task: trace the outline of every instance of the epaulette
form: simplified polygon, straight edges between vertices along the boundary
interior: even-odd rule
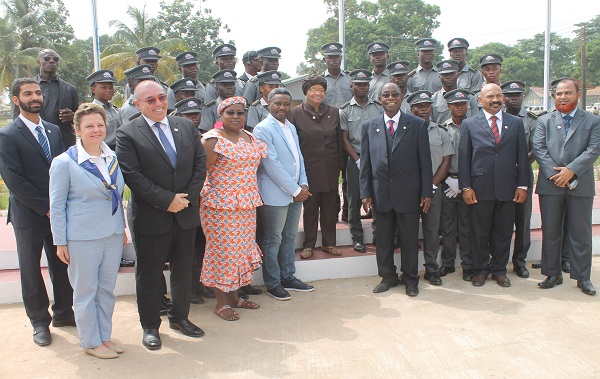
[[[381,102],[379,100],[375,99],[374,101],[373,99],[373,103],[381,105]]]
[[[416,69],[413,69],[412,71],[408,73],[408,77],[410,77],[416,74]]]
[[[132,106],[134,105],[134,101],[131,97],[128,101],[128,104]]]
[[[446,131],[447,131],[447,126],[445,124],[441,123],[442,124],[438,124],[438,127]]]
[[[214,78],[211,78],[208,82],[208,84],[214,84]]]
[[[477,70],[471,67],[470,68],[469,66],[468,71],[475,73],[477,72]]]
[[[260,104],[261,99],[259,99],[255,101],[250,105],[253,106],[258,106],[256,105]]]
[[[258,79],[256,75],[255,77],[254,77],[250,79],[249,78],[249,82],[256,82]]]
[[[177,115],[177,110],[175,110],[170,113],[168,114],[171,116],[177,116],[178,114]]]
[[[128,120],[131,121],[136,118],[140,116],[141,114],[141,112],[138,112],[134,114],[129,117]]]
[[[214,100],[212,100],[204,104],[206,106],[204,107],[209,107],[216,103],[216,99]]]
[[[347,107],[350,103],[350,101],[349,101],[345,103],[339,107],[339,109],[343,109]]]
[[[527,115],[534,119],[538,119],[541,116],[547,114],[547,111],[544,111],[538,114],[536,114],[530,111],[527,111]]]

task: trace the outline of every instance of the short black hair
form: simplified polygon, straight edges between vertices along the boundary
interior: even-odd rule
[[[36,78],[31,78],[27,77],[25,78],[18,78],[13,81],[11,88],[11,92],[12,96],[19,96],[22,85],[27,84],[40,84],[34,79]]]
[[[268,97],[268,101],[271,102],[272,98],[276,95],[286,95],[290,97],[291,100],[293,98],[291,93],[285,88],[281,87],[279,87],[274,89],[269,93]]]

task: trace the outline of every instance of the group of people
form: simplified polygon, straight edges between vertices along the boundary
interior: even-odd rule
[[[404,283],[407,296],[419,295],[419,222],[423,229],[424,279],[433,285],[442,285],[442,277],[454,272],[458,240],[463,279],[478,287],[484,285],[489,275],[503,288],[511,285],[507,272],[513,228],[516,232],[512,268],[520,278],[530,276],[525,264],[530,242],[531,193],[534,185],[531,164],[536,159],[540,168],[536,189],[540,199],[543,233],[540,289],[564,283],[561,269],[569,273],[583,293],[595,295],[591,280],[591,216],[594,191],[593,163],[600,154],[600,118],[578,109],[579,81],[564,77],[552,82],[555,110],[541,116],[522,111],[525,84],[517,80],[500,83],[502,58],[494,53],[481,58],[482,73],[466,65],[468,42],[460,37],[447,42],[451,59],[432,64],[437,41],[425,38],[415,42],[419,64],[412,71],[408,61],[389,62],[388,45],[377,41],[366,46],[374,68],[345,71],[341,68],[343,46],[335,41],[322,46],[326,72],[309,76],[302,81],[303,102],[294,107],[277,71],[281,50],[273,46],[243,54],[245,74],[235,74],[236,48],[228,43],[213,49],[217,71],[206,86],[198,80],[197,53],[184,52],[176,56],[183,78],[168,86],[154,76],[161,51],[151,46],[138,50],[138,66],[126,71],[128,99],[119,110],[111,103],[116,79],[111,70],[100,70],[87,77],[94,100],[80,105],[73,87],[56,76],[60,58],[52,49],[39,52],[40,75],[15,80],[11,89],[16,119],[0,132],[0,173],[10,191],[9,220],[13,225],[17,242],[24,306],[34,329],[33,341],[42,347],[53,342],[49,327],[77,326],[81,348],[97,358],[117,358],[125,349],[111,338],[114,289],[124,246],[127,216],[136,255],[136,290],[143,345],[150,350],[161,348],[161,314],[168,315],[169,327],[191,337],[203,337],[204,331],[189,320],[190,303],[203,303],[202,297],[216,297],[215,314],[225,321],[240,320],[240,310],[256,310],[261,306],[247,297],[262,292],[250,284],[261,263],[267,294],[280,301],[292,299],[289,291],[314,291],[314,287],[295,277],[295,242],[302,211],[305,235],[300,258],[311,259],[321,224],[322,251],[337,257],[342,254],[335,239],[338,214],[345,208],[355,251],[366,252],[361,218],[370,213],[380,283],[372,291],[378,294]],[[54,290],[53,316],[48,311],[49,302],[40,270],[41,249],[45,249]],[[132,190],[127,212],[122,207],[124,185]],[[170,269],[171,299],[166,298],[165,263]],[[401,248],[400,277],[394,262],[394,249]],[[341,201],[338,182],[341,170],[344,184]]]

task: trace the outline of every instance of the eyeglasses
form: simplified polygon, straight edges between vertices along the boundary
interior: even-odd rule
[[[162,94],[156,97],[150,97],[146,99],[142,100],[138,100],[146,103],[151,106],[155,104],[156,104],[157,101],[162,103],[168,100],[166,99],[168,98],[166,94]]]
[[[59,62],[60,58],[56,56],[46,56],[42,59],[44,59],[44,61],[49,62],[51,60],[53,60],[55,62]]]
[[[393,98],[398,98],[402,95],[400,93],[396,92],[392,93],[383,93],[379,96],[384,99]]]

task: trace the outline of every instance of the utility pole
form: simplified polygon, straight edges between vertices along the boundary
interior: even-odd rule
[[[585,25],[583,25],[581,39],[581,73],[582,97],[581,102],[582,108],[585,112],[586,106],[586,99],[587,95],[586,84],[586,68],[587,64],[586,59],[586,30]]]

